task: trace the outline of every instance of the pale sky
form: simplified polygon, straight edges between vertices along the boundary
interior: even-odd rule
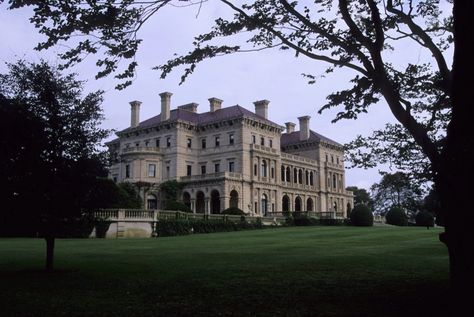
[[[119,130],[126,128],[130,123],[130,110],[129,101],[136,100],[142,101],[140,117],[141,121],[156,115],[160,112],[160,98],[158,94],[165,91],[173,92],[171,103],[173,109],[180,105],[191,102],[199,103],[198,112],[209,111],[208,98],[216,97],[224,100],[223,107],[238,104],[254,112],[254,100],[269,99],[269,119],[281,125],[289,121],[298,123],[297,117],[304,115],[311,115],[310,128],[315,131],[340,143],[350,142],[357,134],[367,135],[375,129],[383,127],[387,122],[395,122],[385,103],[377,104],[371,108],[368,114],[361,115],[358,120],[344,120],[332,125],[331,121],[338,110],[327,111],[320,115],[316,112],[325,102],[325,97],[331,92],[349,87],[348,79],[355,74],[349,71],[337,70],[328,77],[317,81],[315,85],[308,85],[302,73],[322,74],[327,65],[304,57],[296,57],[288,51],[268,50],[255,53],[241,53],[212,59],[199,64],[195,72],[180,86],[178,85],[182,71],[176,70],[164,80],[159,78],[160,72],[150,69],[173,57],[173,53],[184,53],[191,49],[193,37],[209,30],[215,18],[221,16],[229,16],[230,12],[223,6],[211,2],[203,5],[198,16],[196,7],[186,8],[166,8],[150,19],[138,36],[143,39],[137,58],[139,65],[136,78],[132,86],[122,91],[115,90],[116,81],[111,77],[99,80],[94,79],[96,69],[94,65],[96,57],[91,55],[85,62],[74,67],[72,71],[78,73],[80,78],[88,81],[86,91],[101,89],[106,91],[103,106],[105,117],[104,127]],[[5,62],[14,62],[20,58],[36,62],[41,58],[53,63],[59,63],[55,55],[64,48],[57,47],[47,51],[37,52],[32,49],[41,38],[33,26],[27,21],[30,14],[28,10],[5,11],[5,4],[0,4],[0,72],[6,72]],[[346,169],[346,185],[366,188],[380,180],[378,170]],[[416,63],[423,52],[407,49],[406,53],[401,58]]]

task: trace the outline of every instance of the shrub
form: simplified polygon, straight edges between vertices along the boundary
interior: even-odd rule
[[[385,216],[386,220],[386,223],[389,224],[399,226],[407,226],[408,224],[408,219],[403,209],[399,207],[392,207],[387,213]]]
[[[225,214],[230,215],[244,215],[245,213],[240,209],[236,207],[231,207],[226,209],[221,213]]]
[[[359,205],[354,206],[350,214],[350,223],[355,226],[373,226],[373,215],[369,207],[365,205],[361,204],[357,204]]]
[[[95,228],[96,238],[105,238],[106,236],[106,234],[110,226],[111,222],[106,219],[98,218],[96,218],[95,221]]]
[[[188,206],[181,202],[173,200],[169,201],[168,201],[165,208],[166,210],[179,211],[190,213],[192,213],[192,211]]]
[[[427,211],[421,211],[417,213],[415,217],[416,224],[417,226],[432,227],[434,226],[434,218],[433,214]]]

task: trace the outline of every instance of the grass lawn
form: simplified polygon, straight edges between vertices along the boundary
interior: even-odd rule
[[[49,274],[42,272],[45,244],[42,239],[0,239],[0,316],[210,316],[436,316],[441,315],[448,283],[448,263],[447,250],[438,240],[439,229],[383,227],[360,228],[350,227],[293,227],[275,229],[152,239],[86,240],[57,240],[56,245],[56,272]]]

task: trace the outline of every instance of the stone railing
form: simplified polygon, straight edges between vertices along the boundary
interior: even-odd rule
[[[221,172],[217,173],[213,173],[197,175],[186,176],[180,177],[181,181],[186,182],[192,181],[209,180],[217,179],[222,178],[234,179],[238,180],[242,180],[242,176],[243,177],[241,173],[231,172]]]
[[[292,161],[301,162],[308,163],[306,164],[316,165],[318,162],[315,160],[309,158],[291,154],[285,153],[281,153],[281,158],[284,159]]]
[[[123,148],[122,151],[122,155],[133,154],[159,154],[160,152],[160,148],[156,147],[144,147],[140,146],[138,147],[133,147]]]
[[[250,144],[250,149],[252,150],[256,150],[273,154],[277,154],[277,149],[268,147],[267,146],[263,146],[258,144]]]
[[[315,218],[320,219],[344,219],[344,213],[342,212],[336,212],[332,211],[322,212],[300,211],[302,212],[296,212],[306,215],[306,216]],[[295,211],[288,212],[282,211],[278,211],[276,212],[269,212],[268,211],[267,216],[273,217],[271,216],[282,217],[286,217],[291,213],[292,215]]]

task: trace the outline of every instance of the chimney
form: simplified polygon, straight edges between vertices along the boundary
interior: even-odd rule
[[[291,133],[294,132],[295,128],[295,124],[291,122],[287,122],[285,123],[286,127],[287,133]]]
[[[131,103],[130,101],[131,109],[131,122],[130,126],[133,128],[137,127],[139,124],[140,120],[139,118],[141,101],[132,101]]]
[[[268,105],[270,101],[266,100],[261,100],[259,101],[255,101],[254,103],[255,107],[255,111],[256,115],[257,115],[264,118],[264,119],[268,119]]]
[[[170,116],[170,101],[172,94],[173,93],[168,92],[164,92],[159,94],[161,98],[161,117],[160,115],[161,122],[168,120],[169,120]]]
[[[210,112],[214,112],[221,109],[221,107],[223,100],[213,97],[208,99],[210,103]]]
[[[310,132],[309,125],[310,116],[304,116],[297,118],[299,119],[300,131],[300,139],[301,141],[308,140],[310,136]]]
[[[188,104],[182,105],[178,107],[180,109],[195,113],[197,112],[197,110],[198,104],[196,103],[190,103]]]

